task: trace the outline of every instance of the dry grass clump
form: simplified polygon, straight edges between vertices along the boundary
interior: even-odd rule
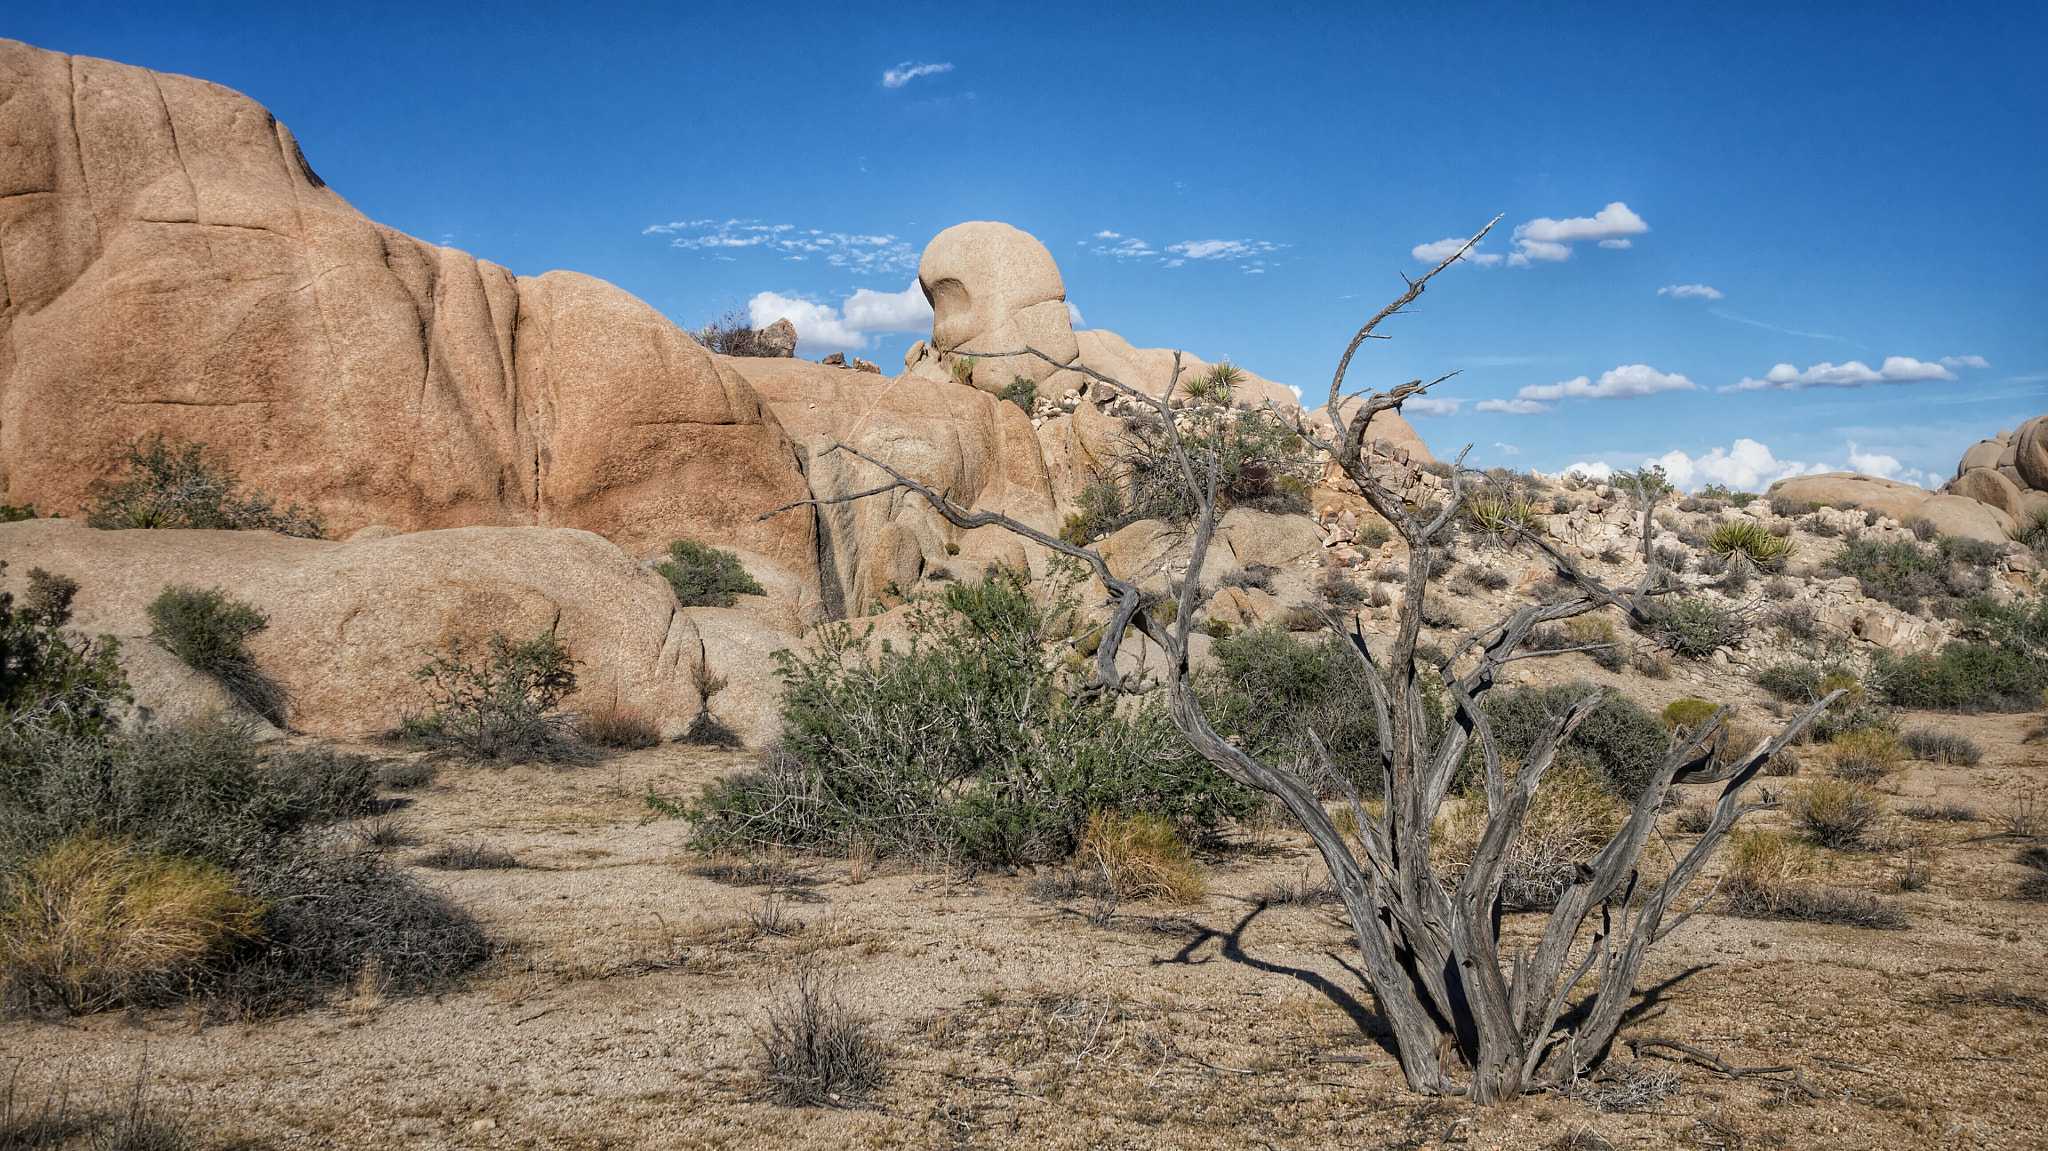
[[[256,933],[265,908],[238,891],[229,872],[209,862],[139,853],[114,840],[84,833],[61,840],[28,862],[0,894],[0,996],[24,1006],[53,1001],[71,1014],[85,1014],[147,996],[210,966],[211,962]]]
[[[1521,837],[1508,852],[1501,883],[1501,896],[1508,910],[1533,910],[1552,907],[1583,861],[1590,859],[1619,829],[1627,810],[1602,782],[1598,770],[1587,763],[1554,765],[1545,775],[1533,798]],[[1449,814],[1436,841],[1443,855],[1439,870],[1447,883],[1457,883],[1476,852],[1487,821],[1483,795],[1463,799]]]
[[[1734,851],[1721,885],[1728,898],[1727,913],[1742,918],[1804,921],[1879,929],[1902,929],[1906,922],[1897,912],[1866,893],[1831,887],[1817,887],[1801,881],[1815,870],[1816,862],[1809,848],[1773,831],[1758,829],[1735,833],[1731,840]]]
[[[446,843],[415,860],[415,865],[441,870],[456,871],[479,870],[509,870],[519,866],[513,853],[478,840],[465,843]]]
[[[1147,814],[1126,815],[1100,810],[1091,812],[1075,855],[1076,864],[1100,879],[1104,894],[1117,900],[1156,899],[1172,903],[1199,902],[1207,892],[1207,881],[1184,842],[1164,818]]]
[[[1796,821],[1824,847],[1841,850],[1860,846],[1866,834],[1883,814],[1882,803],[1876,794],[1863,784],[1851,780],[1828,779],[1813,781],[1793,794],[1789,806]]]
[[[587,742],[600,747],[631,750],[658,746],[660,737],[654,722],[637,709],[615,702],[583,712],[579,719],[581,734]]]
[[[1686,802],[1677,809],[1674,815],[1674,827],[1682,833],[1698,835],[1705,832],[1711,824],[1716,805],[1701,798],[1694,798]]]
[[[812,886],[818,882],[815,878],[801,872],[780,854],[772,854],[760,859],[722,854],[712,856],[687,868],[690,874],[730,886],[748,887],[753,886],[785,887]]]
[[[429,758],[419,758],[394,760],[386,763],[379,769],[377,776],[379,784],[396,790],[409,790],[431,784],[438,778],[439,765]]]
[[[768,1097],[787,1106],[863,1106],[887,1078],[888,1047],[874,1034],[870,1021],[846,1008],[816,962],[806,957],[779,986],[771,981],[771,991],[780,993],[755,1033],[763,1059],[761,1077]]]
[[[1972,741],[1960,735],[1927,727],[1917,727],[1905,731],[1899,738],[1899,745],[1916,759],[1941,763],[1975,766],[1983,759],[1981,749]]]
[[[1908,806],[1900,812],[1911,819],[1928,822],[1951,822],[1964,823],[1977,821],[1980,817],[1975,808],[1964,805],[1950,803],[1943,805],[1924,804]]]
[[[1318,905],[1340,903],[1341,895],[1326,871],[1318,877],[1313,875],[1305,863],[1299,874],[1290,874],[1263,887],[1252,895],[1253,902],[1260,905]]]
[[[1870,728],[1844,733],[1828,745],[1829,771],[1833,778],[1861,783],[1874,783],[1904,771],[1906,750],[1895,736],[1881,729]]]

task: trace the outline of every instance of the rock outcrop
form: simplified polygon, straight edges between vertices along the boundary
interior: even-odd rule
[[[566,271],[531,278],[370,222],[316,176],[290,132],[252,99],[203,81],[0,40],[0,233],[5,235],[4,304],[0,304],[0,500],[71,515],[111,473],[127,443],[152,432],[209,443],[255,489],[318,508],[335,535],[377,522],[411,531],[476,524],[583,527],[639,551],[682,535],[719,539],[806,571],[817,546],[808,514],[756,522],[757,512],[807,495],[796,448],[745,382],[649,306],[609,283]]]
[[[385,731],[428,702],[411,674],[453,639],[477,646],[499,631],[518,641],[553,633],[575,657],[580,690],[568,707],[617,701],[642,711],[671,739],[685,731],[701,705],[694,672],[703,666],[730,685],[711,699],[712,711],[754,743],[772,737],[776,721],[772,651],[797,643],[745,609],[679,608],[666,579],[595,533],[569,529],[475,527],[369,537],[348,542],[304,540],[262,532],[95,530],[65,519],[0,524],[0,554],[8,587],[18,593],[29,569],[37,566],[79,581],[74,628],[117,636],[138,704],[161,721],[223,705],[218,685],[180,664],[151,642],[145,608],[168,586],[220,587],[268,616],[270,625],[247,644],[258,665],[282,684],[291,699],[288,720],[295,729],[322,735],[362,735]]]
[[[905,371],[935,381],[951,378],[962,352],[1011,352],[1030,346],[1050,357],[1056,364],[1031,356],[986,357],[973,364],[971,382],[983,391],[998,392],[1021,376],[1056,391],[1082,383],[1078,374],[1061,372],[1059,366],[1074,363],[1078,350],[1058,266],[1042,242],[1004,222],[971,221],[944,230],[927,245],[919,264],[919,283],[934,311],[931,342],[914,346]]]
[[[1935,493],[1909,484],[1853,472],[1838,472],[1798,476],[1776,481],[1766,490],[1768,496],[1831,506],[1852,503],[1904,522],[1914,518],[1918,508]]]
[[[1942,490],[1949,495],[1972,499],[1996,509],[2015,523],[2030,522],[2037,516],[2048,515],[2048,416],[2037,416],[2021,424],[2019,428],[2002,431],[1997,437],[1975,443],[1962,454],[1955,476]]]

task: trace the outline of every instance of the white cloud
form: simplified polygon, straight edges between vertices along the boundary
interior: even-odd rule
[[[1595,241],[1606,248],[1626,248],[1632,245],[1625,237],[1649,231],[1647,223],[1622,202],[1616,200],[1592,216],[1557,220],[1545,217],[1532,220],[1517,227],[1512,238],[1518,249],[1509,259],[1509,265],[1526,267],[1536,260],[1554,262],[1566,260],[1571,253],[1570,244],[1583,241]]]
[[[1672,285],[1658,289],[1657,294],[1661,296],[1668,295],[1676,299],[1695,298],[1719,300],[1725,297],[1723,293],[1709,286],[1702,284],[1687,284],[1685,285]]]
[[[1661,466],[1672,483],[1680,489],[1692,490],[1710,483],[1722,483],[1735,490],[1760,492],[1773,482],[1787,477],[1829,471],[1829,465],[1777,460],[1767,446],[1755,440],[1738,437],[1728,449],[1718,447],[1697,456],[1689,456],[1683,451],[1675,450],[1662,456],[1647,458],[1642,463]]]
[[[1984,357],[1977,355],[1968,355],[1957,357],[1942,357],[1939,362],[1945,367],[1952,369],[1963,367],[1976,368],[1980,369],[1990,367],[1989,363]]]
[[[1451,237],[1436,242],[1414,246],[1410,254],[1418,261],[1432,266],[1440,263],[1459,251],[1467,242],[1468,238],[1460,237]],[[1480,252],[1477,245],[1465,254],[1459,262],[1489,267],[1497,265],[1504,259],[1500,254]]]
[[[1585,376],[1551,385],[1529,385],[1519,390],[1518,398],[1522,400],[1554,401],[1565,398],[1613,399],[1634,398],[1672,391],[1698,390],[1698,386],[1681,374],[1663,374],[1644,364],[1621,366],[1603,373],[1596,382]]]
[[[888,88],[899,88],[920,77],[951,72],[955,66],[950,63],[918,63],[906,61],[884,72],[882,80],[884,86]]]
[[[1864,452],[1856,442],[1852,440],[1848,442],[1848,459],[1850,470],[1865,474],[1931,488],[1939,484],[1939,478],[1918,469],[1904,467],[1896,457],[1874,452]]]
[[[1267,241],[1210,239],[1195,241],[1183,241],[1166,246],[1166,252],[1190,259],[1244,259],[1276,250],[1284,246]]]
[[[1401,406],[1402,414],[1423,417],[1445,417],[1457,415],[1463,400],[1459,398],[1441,398],[1421,396],[1405,400]]]
[[[868,235],[799,228],[790,224],[767,224],[752,220],[731,219],[719,221],[705,219],[650,225],[642,233],[672,235],[671,246],[682,249],[713,251],[756,248],[777,252],[786,259],[801,261],[816,257],[831,265],[859,273],[914,272],[921,253],[892,234]]]
[[[1552,411],[1551,405],[1525,399],[1507,400],[1494,399],[1480,402],[1475,406],[1475,410],[1483,412],[1504,413],[1521,415]]]
[[[748,303],[750,325],[757,330],[765,328],[782,318],[788,318],[797,331],[800,351],[811,353],[858,350],[866,346],[866,337],[847,325],[833,307],[764,291],[751,298]]]
[[[1518,455],[1523,452],[1519,447],[1502,442],[1495,442],[1494,446],[1507,455]]]
[[[1615,469],[1606,463],[1581,461],[1573,464],[1563,470],[1562,475],[1577,474],[1594,480],[1605,480],[1611,478]]]
[[[1100,240],[1113,240],[1122,238],[1121,234],[1113,231],[1104,230],[1094,234],[1093,238]]]
[[[1157,260],[1161,267],[1179,267],[1191,260],[1236,260],[1247,273],[1259,273],[1265,270],[1265,261],[1256,257],[1287,247],[1270,241],[1210,239],[1182,241],[1167,245],[1163,251],[1153,248],[1140,238],[1124,236],[1112,231],[1102,231],[1092,237],[1097,243],[1090,249],[1092,254],[1124,260],[1137,258]]]
[[[865,332],[929,332],[932,323],[933,311],[918,282],[914,278],[906,289],[898,293],[883,293],[864,288],[857,291],[842,304],[847,329]]]
[[[1077,330],[1084,328],[1085,324],[1080,311],[1077,306],[1070,301],[1066,302],[1071,327]]]
[[[1874,370],[1858,360],[1838,365],[1825,362],[1811,366],[1803,371],[1788,363],[1778,363],[1760,379],[1746,377],[1736,384],[1721,387],[1719,391],[1797,390],[1812,387],[1861,387],[1882,384],[1898,384],[1955,380],[1956,376],[1940,363],[1920,361],[1911,357],[1893,356],[1885,358],[1880,368]]]
[[[1159,254],[1140,238],[1132,237],[1124,237],[1115,233],[1098,233],[1096,238],[1106,242],[1091,248],[1092,254],[1124,259],[1146,257],[1154,257]]]

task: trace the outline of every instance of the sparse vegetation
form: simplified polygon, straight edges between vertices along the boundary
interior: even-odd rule
[[[754,1030],[763,1060],[761,1076],[767,1097],[786,1106],[862,1107],[887,1080],[888,1047],[875,1035],[870,1022],[847,1007],[816,961],[800,961],[790,975],[770,982],[771,1003],[765,1021]]]
[[[1037,382],[1027,377],[1017,376],[1007,385],[995,394],[998,401],[1013,403],[1028,417],[1034,416],[1038,393]]]
[[[120,477],[101,489],[95,502],[85,510],[87,526],[103,529],[165,529],[268,530],[291,536],[320,539],[324,530],[319,512],[294,504],[280,510],[269,495],[241,490],[237,473],[208,453],[205,442],[171,443],[161,433],[131,443],[122,459]]]
[[[397,734],[402,740],[484,762],[532,762],[567,766],[594,762],[596,753],[577,734],[574,717],[558,712],[559,703],[576,688],[576,680],[569,652],[551,633],[518,643],[497,632],[480,651],[456,637],[445,650],[413,673],[430,698],[430,710],[405,718]]]
[[[1585,862],[1610,839],[1626,817],[1626,810],[1593,763],[1580,758],[1551,768],[1534,794],[1523,835],[1508,854],[1499,892],[1505,908],[1514,912],[1552,908]],[[1439,847],[1444,856],[1443,879],[1453,885],[1476,853],[1486,824],[1485,804],[1482,796],[1468,796],[1446,821]]]
[[[1207,891],[1206,879],[1170,823],[1155,815],[1092,811],[1075,854],[1075,865],[1091,875],[1107,898],[1119,902],[1142,899],[1155,899],[1171,903],[1197,903]]]
[[[1892,930],[1903,929],[1907,924],[1899,912],[1866,893],[1834,887],[1819,887],[1801,881],[1815,869],[1809,850],[1769,830],[1750,830],[1731,837],[1733,852],[1723,883],[1728,913],[1741,918],[1790,920]]]
[[[1831,774],[1837,779],[1874,784],[1904,770],[1905,750],[1891,732],[1875,728],[1844,733],[1827,746]]]
[[[444,844],[414,861],[416,865],[445,871],[502,870],[516,868],[518,864],[515,856],[510,852],[481,840]]]
[[[615,700],[609,704],[585,710],[578,718],[582,739],[598,747],[623,750],[639,749],[657,746],[660,742],[660,735],[653,721],[638,709],[620,704]]]
[[[681,606],[731,607],[741,594],[759,596],[766,595],[765,589],[746,571],[736,553],[687,540],[671,541],[668,550],[669,558],[657,564],[655,570],[669,581]]]
[[[130,698],[125,676],[118,663],[119,642],[107,634],[90,641],[65,632],[79,585],[67,576],[52,574],[39,567],[29,570],[26,598],[17,606],[12,593],[0,592],[0,718],[5,718],[5,732],[15,735],[94,734],[108,727],[110,711]]]
[[[1715,649],[1739,644],[1749,631],[1750,622],[1742,609],[1699,596],[1683,596],[1672,599],[1652,601],[1642,610],[1647,622],[1644,626],[1660,643],[1676,654],[1696,659],[1709,657]]]
[[[1760,522],[1746,518],[1722,521],[1706,538],[1706,547],[1710,553],[1724,557],[1742,555],[1759,570],[1775,572],[1792,552],[1791,541],[1775,536]]]

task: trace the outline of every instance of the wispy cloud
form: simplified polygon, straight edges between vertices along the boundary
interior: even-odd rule
[[[1522,449],[1516,446],[1502,442],[1495,442],[1494,446],[1506,455],[1517,455],[1522,454]]]
[[[914,80],[925,76],[947,73],[954,69],[953,63],[923,63],[906,61],[884,72],[882,82],[885,88],[900,88]]]
[[[1406,415],[1436,418],[1453,416],[1459,414],[1460,406],[1464,401],[1460,398],[1445,398],[1421,396],[1407,399],[1401,405],[1401,412]]]
[[[1119,259],[1154,259],[1162,267],[1181,267],[1191,260],[1236,261],[1244,272],[1262,274],[1269,265],[1261,256],[1284,249],[1287,245],[1268,241],[1248,239],[1220,239],[1184,240],[1166,245],[1163,250],[1154,248],[1142,239],[1103,229],[1092,236],[1091,254]]]
[[[1741,316],[1721,308],[1711,308],[1708,312],[1716,317],[1787,335],[1855,343],[1845,337],[1790,329]]]
[[[1952,381],[1957,378],[1948,365],[1963,367],[1989,366],[1981,357],[1945,357],[1941,362],[1924,362],[1911,357],[1889,356],[1877,370],[1857,360],[1838,365],[1825,362],[1801,370],[1789,363],[1778,363],[1761,378],[1746,377],[1737,383],[1719,388],[1720,392],[1741,392],[1771,390],[1798,390],[1815,387],[1857,388],[1882,384],[1902,384]]]
[[[1698,386],[1682,374],[1662,374],[1646,364],[1622,365],[1605,372],[1596,380],[1583,376],[1554,384],[1524,386],[1517,394],[1518,400],[1551,402],[1563,399],[1628,399],[1675,391],[1698,390]]]
[[[1991,365],[1984,357],[1977,355],[1966,355],[1958,357],[1943,356],[1939,362],[1945,367],[1952,369],[1965,367],[1978,369],[1987,368]]]
[[[776,252],[784,259],[800,261],[814,259],[858,273],[882,273],[915,270],[920,253],[892,234],[859,234],[800,228],[790,224],[769,224],[754,220],[729,219],[722,221],[705,219],[650,225],[642,233],[670,235],[670,244],[675,248],[716,252],[755,248]]]
[[[1476,411],[1519,415],[1536,414],[1553,410],[1551,405],[1531,400],[1512,400],[1494,399],[1480,402],[1474,406]]]
[[[1676,299],[1696,298],[1718,300],[1724,298],[1724,293],[1705,284],[1668,285],[1658,289],[1657,294],[1661,296],[1669,296]]]

